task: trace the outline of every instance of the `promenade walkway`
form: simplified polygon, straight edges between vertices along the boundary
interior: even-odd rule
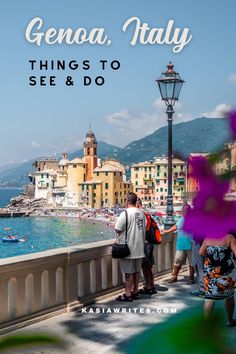
[[[171,316],[175,316],[185,309],[198,305],[202,310],[203,300],[199,298],[190,296],[189,292],[192,287],[186,283],[187,278],[186,273],[181,273],[179,279],[180,281],[174,284],[168,284],[166,280],[168,276],[164,276],[157,279],[157,283],[159,288],[158,294],[151,297],[143,295],[140,299],[131,303],[120,303],[113,300],[116,294],[109,298],[101,300],[97,303],[84,309],[87,313],[82,313],[82,310],[60,315],[37,323],[14,332],[14,334],[25,333],[37,333],[41,332],[52,333],[58,335],[66,341],[66,347],[61,349],[63,353],[72,354],[106,354],[131,353],[128,349],[129,342],[133,335],[140,334],[154,324],[165,321]],[[21,350],[14,351],[14,353],[25,354],[57,354],[61,352],[58,348],[54,348]],[[234,343],[236,348],[236,328],[227,328],[227,342]],[[119,309],[124,313],[113,313],[113,308]],[[89,310],[94,312],[104,311],[109,313],[88,313]]]

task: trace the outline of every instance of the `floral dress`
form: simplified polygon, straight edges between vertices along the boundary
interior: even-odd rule
[[[204,264],[204,274],[205,296],[206,298],[217,299],[222,299],[233,296],[234,294],[235,265],[233,253],[230,247],[226,246],[207,246],[207,253]]]

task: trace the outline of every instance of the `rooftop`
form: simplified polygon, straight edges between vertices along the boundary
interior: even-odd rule
[[[97,167],[92,171],[97,172],[123,172],[123,169],[109,164],[105,164],[107,165],[104,165],[100,167]]]

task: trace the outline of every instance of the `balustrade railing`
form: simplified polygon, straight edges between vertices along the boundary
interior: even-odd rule
[[[119,262],[111,257],[111,246],[114,240],[106,240],[67,248],[55,249],[43,252],[3,259],[0,260],[0,333],[12,326],[35,321],[52,315],[56,313],[64,312],[84,305],[92,302],[97,298],[117,290],[123,286],[123,278],[119,268]],[[154,268],[154,272],[155,276],[162,274],[170,270],[172,266],[174,251],[174,244],[173,235],[169,235],[164,237],[162,244],[155,247],[154,253],[156,261]]]

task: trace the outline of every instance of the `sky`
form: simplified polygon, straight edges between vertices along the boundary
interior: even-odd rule
[[[24,162],[32,158],[42,156],[51,156],[62,151],[74,151],[81,147],[90,122],[98,140],[121,146],[145,136],[166,124],[165,105],[160,99],[160,94],[155,80],[159,77],[169,61],[173,62],[176,70],[185,81],[175,108],[174,122],[187,121],[201,116],[221,118],[224,110],[236,105],[236,48],[235,43],[236,23],[235,19],[236,7],[235,0],[224,2],[220,0],[197,1],[181,0],[170,0],[166,2],[158,0],[121,0],[117,1],[105,0],[96,1],[66,0],[35,1],[29,0],[2,0],[0,4],[1,48],[1,93],[0,116],[1,120],[0,159],[0,166]],[[26,29],[31,20],[39,16],[43,21],[42,29],[37,30],[44,33],[50,28],[85,28],[88,34],[92,28],[103,28],[111,41],[110,45],[88,44],[46,44],[43,36],[41,46],[27,41],[25,35]],[[134,24],[129,26],[125,33],[122,29],[124,23],[131,17],[138,17],[142,23],[148,23],[150,28],[161,28],[165,29],[169,20],[174,20],[174,28],[188,28],[193,39],[178,53],[174,53],[172,44],[137,44],[133,46],[130,43],[134,33]],[[73,59],[79,64],[78,69],[72,71],[67,67],[65,71],[38,70],[39,60],[50,61],[65,60],[67,65]],[[50,76],[56,76],[56,86],[39,86],[39,76],[45,76],[48,84]],[[94,83],[96,76],[104,76],[105,84],[100,87]],[[113,70],[109,64],[114,60],[118,60],[120,64],[119,70]],[[91,69],[86,71],[81,68],[83,60],[89,60]],[[88,86],[83,85],[83,76],[90,76],[93,82]],[[36,75],[37,86],[29,86],[29,78]],[[72,76],[74,85],[69,87],[65,84],[67,76]],[[36,70],[31,70],[29,60],[36,60]],[[106,70],[102,70],[100,60],[107,60]],[[34,28],[33,33],[38,31]]]

